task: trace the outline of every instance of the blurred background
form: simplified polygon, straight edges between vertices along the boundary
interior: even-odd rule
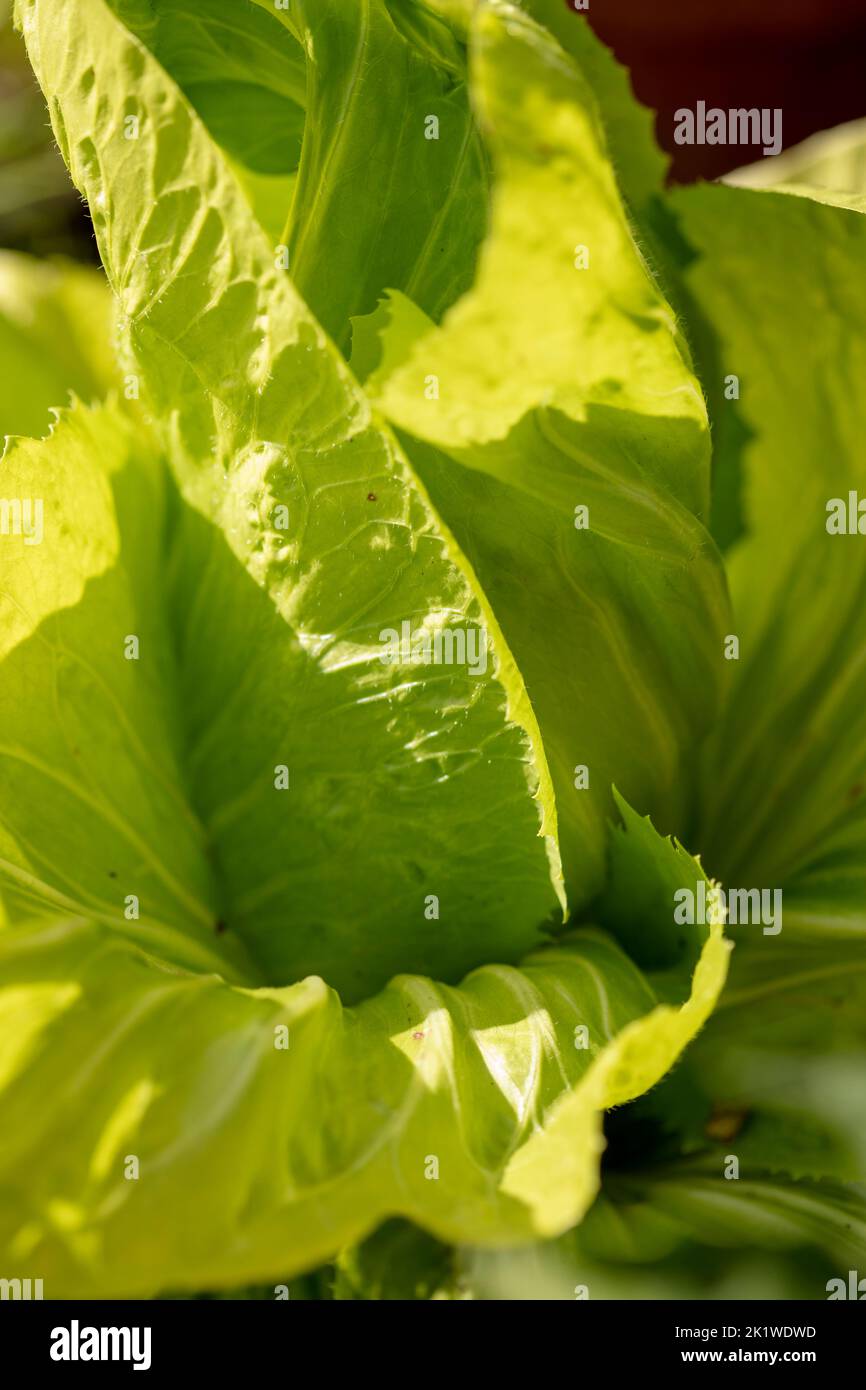
[[[12,0],[0,0],[0,248],[24,250],[42,256],[60,253],[86,260],[97,260],[91,228],[78,195],[73,190],[50,129],[45,103],[28,65],[22,39],[12,28]]]
[[[631,71],[635,91],[642,102],[657,112],[656,133],[660,145],[673,157],[672,178],[677,182],[716,178],[752,158],[751,153],[731,146],[675,146],[673,136],[675,110],[705,101],[708,107],[782,108],[785,149],[826,128],[866,116],[866,2],[862,0],[697,0],[589,0],[588,18],[594,29]],[[570,9],[578,8],[574,0],[561,0]]]
[[[866,115],[866,0],[728,0],[690,5],[680,0],[591,0],[587,17],[598,34],[630,69],[639,99],[657,112],[657,139],[673,158],[671,177],[676,183],[720,176],[752,158],[752,153],[733,146],[675,146],[673,139],[675,110],[705,101],[708,107],[782,107],[785,149],[818,131]],[[11,25],[11,0],[0,0],[0,247],[45,255],[60,254],[95,262],[95,247],[87,214],[71,186],[52,138],[44,103],[26,63],[22,42]],[[567,8],[576,9],[581,0],[561,0]]]

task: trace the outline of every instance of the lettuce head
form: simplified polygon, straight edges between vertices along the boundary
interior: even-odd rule
[[[663,191],[664,163],[622,71],[581,20],[553,0],[209,0],[18,0],[16,18],[72,180],[87,203],[104,273],[7,255],[0,262],[1,427],[10,435],[0,470],[0,1243],[4,1275],[40,1272],[48,1297],[129,1297],[274,1283],[334,1261],[336,1296],[376,1296],[396,1239],[415,1284],[445,1249],[459,1249],[477,1296],[510,1296],[520,1259],[555,1251],[551,1289],[583,1263],[615,1295],[623,1265],[725,1244],[853,1250],[866,1229],[853,1182],[866,1171],[866,1144],[844,1078],[862,1074],[863,828],[862,573],[856,543],[827,535],[821,499],[859,484],[862,216],[855,201],[737,187]],[[710,875],[723,882],[785,889],[785,930],[779,940],[746,927],[727,991],[729,944]],[[751,1186],[728,1217],[719,1109],[747,1117],[740,1148]],[[721,359],[749,385],[722,423]],[[620,1135],[645,1124],[654,1141],[622,1167]],[[703,918],[677,919],[681,893],[712,904]],[[804,401],[794,379],[807,361],[821,383]],[[824,318],[846,296],[844,340]],[[802,1010],[817,1031],[803,1049]]]

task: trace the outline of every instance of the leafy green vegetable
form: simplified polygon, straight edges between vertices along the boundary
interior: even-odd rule
[[[661,189],[670,159],[656,145],[653,133],[654,115],[635,100],[627,71],[618,63],[611,51],[598,41],[587,23],[577,21],[558,0],[519,0],[519,4],[537,21],[543,25],[573,59],[595,94],[617,180],[624,195],[636,213]]]
[[[480,137],[469,108],[462,49],[445,25],[425,20],[414,4],[390,5],[381,0],[347,5],[341,0],[297,0],[290,11],[277,12],[285,25],[295,27],[306,50],[316,56],[309,68],[307,116],[310,134],[304,145],[297,190],[286,225],[293,281],[324,328],[341,348],[348,346],[350,317],[371,311],[384,288],[401,289],[435,319],[470,285],[476,251],[485,227],[486,168]]]
[[[500,613],[394,436],[380,421],[313,312],[336,332],[366,300],[349,259],[327,279],[316,270],[322,209],[304,202],[311,179],[337,191],[373,116],[364,65],[402,52],[409,91],[453,93],[467,180],[481,181],[481,142],[455,75],[463,49],[443,27],[392,21],[383,4],[338,13],[293,6],[287,31],[247,9],[234,12],[231,44],[214,47],[221,12],[209,15],[200,74],[191,59],[188,7],[74,1],[77,44],[70,52],[50,0],[21,4],[20,19],[71,173],[87,199],[118,310],[125,382],[140,383],[153,432],[112,404],[62,413],[49,440],[11,442],[2,467],[9,492],[41,499],[50,541],[34,560],[26,535],[13,536],[4,645],[5,733],[3,1005],[9,1019],[3,1096],[13,1143],[3,1175],[5,1248],[37,1258],[54,1290],[135,1293],[231,1284],[308,1268],[397,1212],[449,1239],[500,1243],[560,1232],[579,1218],[597,1190],[601,1113],[655,1084],[707,1017],[726,973],[720,924],[684,943],[655,985],[604,932],[586,927],[545,946],[565,904],[548,751]],[[319,56],[303,102],[324,132],[330,102],[353,98],[338,144],[320,157],[306,138],[291,211],[289,272],[233,170],[280,175],[238,126],[230,143],[203,92],[214,72],[249,72],[265,33],[296,62],[295,40]],[[383,663],[382,633],[408,624],[434,634],[465,628],[479,636],[475,662]],[[403,287],[432,312],[460,291],[451,268],[432,272],[424,207],[406,223]],[[700,437],[703,407],[667,335],[650,329],[641,354],[691,397]],[[596,807],[592,872],[572,883],[573,900],[588,902],[604,877],[604,818]],[[706,454],[699,441],[669,466],[696,506]],[[47,1114],[31,1116],[32,1100],[71,1068],[78,1079]],[[373,295],[392,270],[393,234],[385,228],[373,263]],[[651,843],[644,870],[651,877],[677,852],[637,822]],[[421,129],[398,138],[409,180],[423,150]],[[473,234],[452,248],[465,285],[473,274]],[[83,1116],[72,1145],[52,1145],[71,1109]],[[433,164],[427,196],[436,203],[453,166]],[[572,70],[563,102],[589,101]],[[640,556],[619,582],[640,592]],[[298,295],[311,277],[330,301]],[[358,70],[344,66],[345,45],[357,44]],[[278,85],[262,69],[256,99]],[[168,1238],[164,1213],[184,1213]],[[46,743],[56,702],[65,713]],[[447,214],[467,230],[458,199]],[[384,205],[403,224],[400,199]]]
[[[864,711],[858,680],[862,660],[864,559],[856,540],[828,532],[828,501],[863,486],[865,476],[858,443],[862,430],[862,401],[853,385],[866,364],[866,340],[856,331],[845,333],[840,347],[832,305],[842,296],[855,323],[866,305],[857,271],[866,243],[866,217],[789,195],[711,188],[679,191],[673,199],[687,237],[702,250],[687,278],[697,298],[720,331],[727,369],[740,377],[742,410],[753,437],[745,451],[747,536],[731,555],[728,567],[741,652],[729,705],[714,737],[700,841],[713,871],[729,881],[784,884],[822,850],[825,836],[853,824],[862,792]],[[805,376],[816,385],[802,409],[792,413],[789,400]],[[747,230],[758,242],[746,250],[743,240]],[[771,271],[779,263],[786,267],[784,279]],[[823,270],[819,281],[813,272],[818,256]]]
[[[829,194],[861,195],[866,193],[866,123],[862,120],[854,120],[832,130],[820,133],[783,152],[779,157],[746,166],[726,176],[725,182],[737,186],[753,188],[792,187],[822,198]]]
[[[56,45],[72,171],[94,207],[107,270],[119,298],[133,365],[170,431],[166,439],[186,491],[211,524],[191,524],[178,546],[182,585],[196,596],[196,621],[181,625],[181,680],[198,809],[220,862],[224,914],[249,942],[268,978],[297,978],[313,969],[355,999],[402,968],[455,976],[499,952],[510,960],[535,943],[560,894],[546,764],[522,682],[469,567],[434,514],[391,437],[370,418],[369,406],[272,256],[226,166],[162,72],[118,24],[96,29],[83,2],[79,66],[102,74],[91,87],[74,79],[60,44]],[[383,664],[380,634],[407,621],[421,630],[468,629],[485,649],[483,671],[453,664],[412,668]],[[139,140],[122,140],[124,87],[112,116],[95,93],[112,92],[112,73],[135,71],[135,99],[142,121]],[[90,161],[93,122],[113,130],[119,163]],[[201,647],[219,651],[217,668],[205,684],[195,669]],[[52,31],[40,37],[43,83],[51,89]],[[275,792],[275,769],[284,765],[292,784],[287,797]],[[158,198],[133,198],[131,189],[151,185]],[[225,641],[225,622],[236,623],[237,642]],[[547,840],[538,840],[537,792]],[[431,894],[441,903],[441,920],[428,909]],[[285,932],[288,894],[295,930]]]
[[[596,1192],[601,1111],[635,1096],[659,1079],[711,1010],[724,976],[726,950],[717,925],[706,944],[684,1005],[658,1005],[651,985],[605,933],[583,929],[525,959],[519,971],[495,964],[472,974],[457,989],[405,974],[364,1003],[347,1010],[319,978],[284,988],[233,986],[216,974],[166,965],[109,926],[43,913],[39,921],[0,933],[0,1003],[5,1041],[2,1080],[4,1132],[8,1134],[0,1174],[0,1237],[12,1260],[35,1259],[54,1294],[125,1295],[235,1283],[308,1268],[395,1212],[414,1218],[444,1239],[503,1244],[567,1229],[582,1213]],[[34,1114],[33,1093],[58,1097]],[[658,841],[659,864],[673,850]]]
[[[866,1258],[863,943],[866,833],[859,534],[831,534],[826,502],[860,490],[863,219],[853,177],[797,193],[722,187],[663,192],[665,165],[623,71],[583,22],[553,0],[214,0],[18,0],[17,15],[68,171],[89,208],[114,307],[95,273],[0,258],[0,353],[4,367],[0,632],[0,1238],[4,1275],[39,1267],[49,1296],[179,1296],[302,1279],[307,1295],[351,1299],[513,1297],[630,1296],[821,1296],[836,1264]],[[784,933],[733,923],[734,965],[710,878],[784,891]],[[673,909],[683,895],[710,908],[685,919]]]
[[[664,829],[674,829],[688,793],[688,757],[721,695],[727,600],[719,558],[700,520],[708,506],[709,462],[705,405],[681,350],[673,319],[634,242],[609,163],[592,93],[575,68],[540,29],[508,7],[490,5],[479,11],[474,32],[473,84],[496,173],[491,227],[473,290],[448,314],[441,328],[408,340],[405,308],[385,331],[386,379],[380,370],[366,383],[392,422],[437,452],[407,442],[408,453],[499,613],[506,638],[526,679],[551,764],[567,885],[578,908],[600,888],[605,817],[614,780],[632,803],[649,806]],[[587,766],[588,787],[575,797],[576,765]],[[524,522],[519,531],[508,524],[518,507]]]
[[[731,881],[773,884],[783,892],[785,926],[779,941],[741,931],[729,992],[697,1059],[706,1083],[726,1100],[820,1137],[814,1154],[781,1137],[765,1152],[767,1164],[796,1175],[862,1178],[866,1171],[866,1039],[862,1022],[866,870],[862,792],[866,773],[862,695],[864,563],[857,536],[833,534],[828,525],[831,501],[863,490],[865,480],[858,442],[863,428],[861,397],[854,384],[866,360],[860,266],[866,230],[863,214],[798,195],[717,188],[678,191],[673,200],[684,234],[700,254],[686,273],[691,293],[718,333],[727,370],[740,374],[742,411],[750,433],[743,455],[747,533],[730,554],[728,568],[742,652],[728,708],[707,749],[706,795],[698,838],[712,871]],[[745,256],[740,239],[747,228],[758,239]],[[841,333],[833,309],[844,302],[846,330]],[[790,409],[794,392],[802,399],[796,413]]]

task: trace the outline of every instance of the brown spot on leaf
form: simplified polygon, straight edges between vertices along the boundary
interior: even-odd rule
[[[705,1128],[705,1133],[708,1138],[721,1142],[728,1142],[736,1137],[740,1132],[746,1120],[748,1113],[745,1109],[739,1108],[719,1106],[714,1111]]]

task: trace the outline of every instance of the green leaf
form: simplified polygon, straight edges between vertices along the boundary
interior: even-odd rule
[[[828,502],[866,488],[861,442],[864,425],[862,397],[855,384],[866,369],[866,297],[860,268],[866,249],[866,218],[801,197],[720,187],[678,191],[673,200],[686,237],[701,253],[687,273],[688,286],[720,338],[725,372],[739,376],[741,409],[751,434],[744,453],[746,536],[730,554],[728,567],[740,648],[731,697],[712,740],[706,768],[701,824],[697,836],[710,870],[730,885],[786,886],[825,853],[825,846],[856,817],[866,778],[866,710],[861,695],[866,609],[866,554],[857,535],[828,535]],[[840,335],[837,314],[844,303],[846,327]]]
[[[245,0],[216,0],[204,7],[191,0],[117,0],[113,7],[128,29],[138,37],[177,84],[221,148],[260,223],[276,248],[284,245],[305,127],[306,59],[294,32],[280,25],[271,4],[266,12]]]
[[[0,932],[0,1014],[3,1020],[0,1107],[6,1142],[0,1166],[0,1242],[9,1271],[37,1262],[52,1297],[148,1294],[163,1288],[229,1287],[310,1268],[393,1213],[411,1218],[443,1240],[510,1244],[562,1231],[579,1218],[596,1192],[601,1109],[623,1103],[658,1079],[705,1018],[722,983],[726,953],[718,929],[706,946],[689,996],[680,1009],[656,1005],[648,983],[605,933],[587,929],[527,959],[519,971],[492,965],[474,973],[457,989],[409,976],[398,977],[381,994],[350,1010],[315,977],[285,989],[232,987],[215,975],[194,974],[160,963],[108,927],[57,918]],[[589,1048],[574,1046],[577,1027],[588,1029]]]
[[[478,0],[418,0],[419,6],[447,21],[458,35],[465,37],[470,24],[473,8]],[[411,4],[413,0],[404,0],[404,3]]]
[[[727,951],[716,926],[689,980],[691,952],[684,952],[677,1003],[658,1003],[659,993],[605,932],[586,928],[524,959],[520,969],[488,964],[457,988],[405,974],[353,1009],[319,978],[279,988],[279,955],[293,935],[284,925],[252,938],[233,917],[218,918],[225,868],[193,809],[213,772],[190,759],[187,737],[197,689],[223,690],[222,645],[209,627],[195,635],[202,594],[183,581],[184,564],[206,576],[196,544],[201,520],[173,495],[160,465],[142,451],[140,433],[114,408],[78,409],[63,415],[48,441],[13,441],[2,466],[17,492],[45,489],[45,550],[11,537],[2,645],[4,760],[2,859],[8,924],[0,933],[0,1126],[8,1138],[0,1165],[0,1239],[5,1269],[36,1260],[52,1296],[127,1294],[236,1286],[309,1269],[395,1213],[413,1219],[445,1241],[512,1242],[560,1232],[578,1219],[597,1189],[602,1110],[638,1095],[661,1077],[707,1018],[723,982]],[[644,873],[665,883],[675,849],[634,821]],[[224,637],[231,618],[252,632],[253,619],[228,588],[218,611]],[[139,660],[123,660],[130,633],[139,638]],[[247,857],[244,881],[256,890],[255,861]]]
[[[217,532],[176,498],[166,507],[162,472],[139,454],[127,427],[112,413],[91,417],[78,411],[63,418],[51,441],[13,443],[2,465],[6,495],[42,501],[44,549],[11,536],[4,624],[4,750],[7,759],[6,872],[40,900],[84,911],[120,912],[125,895],[137,895],[143,926],[170,942],[170,957],[189,964],[188,933],[213,961],[216,928],[255,962],[255,978],[283,981],[319,970],[349,997],[358,997],[407,965],[454,975],[493,955],[514,958],[535,940],[553,896],[519,762],[521,797],[503,806],[499,858],[490,855],[486,837],[457,838],[461,822],[471,833],[477,812],[459,798],[509,767],[465,757],[454,793],[437,760],[399,760],[359,788],[367,843],[361,856],[352,823],[357,813],[341,779],[352,765],[339,721],[317,682],[281,618]],[[176,829],[170,815],[184,781],[192,786],[196,813]],[[382,722],[377,702],[355,762],[364,765]],[[504,855],[506,835],[519,847],[521,828],[528,882]],[[275,790],[274,769],[293,748],[289,791]],[[434,738],[440,708],[428,695],[419,703]],[[442,919],[423,909],[427,889],[441,893]],[[99,466],[101,456],[123,480],[110,488]],[[418,850],[411,851],[409,812],[418,817]],[[378,840],[374,819],[378,784],[383,826]],[[311,732],[324,720],[333,731],[311,742]],[[59,691],[66,714],[62,724],[52,714]],[[392,817],[396,797],[407,809],[396,825]],[[137,658],[125,659],[130,636],[138,640]],[[151,518],[148,529],[136,528],[138,511]],[[238,689],[247,715],[238,728]],[[444,820],[436,830],[436,792]]]
[[[736,948],[729,986],[695,1056],[695,1067],[705,1088],[728,1105],[754,1117],[762,1135],[781,1125],[797,1137],[774,1143],[761,1142],[758,1157],[764,1166],[796,1176],[841,1178],[866,1181],[866,989],[862,942],[833,942],[818,934],[811,941],[768,938],[762,947]]]
[[[726,672],[721,650],[729,619],[722,566],[702,521],[709,501],[708,431],[703,400],[681,350],[676,324],[633,239],[607,156],[594,97],[576,67],[548,35],[515,8],[497,3],[478,7],[472,37],[472,93],[496,169],[492,221],[473,288],[446,316],[442,326],[419,335],[420,317],[393,293],[379,369],[366,383],[383,411],[400,429],[413,464],[479,578],[527,684],[551,766],[567,889],[578,910],[600,889],[611,782],[665,830],[679,824],[688,801],[691,751],[717,709]],[[577,268],[575,250],[584,247],[589,268]]]
[[[184,508],[174,552],[183,602],[176,617],[190,775],[196,783],[196,806],[219,866],[221,912],[268,975],[282,983],[317,970],[349,1000],[363,996],[401,968],[453,978],[497,955],[511,961],[543,939],[543,926],[562,909],[553,802],[544,756],[522,681],[470,569],[415,482],[392,437],[371,418],[370,407],[270,252],[217,149],[164,73],[99,0],[77,0],[81,37],[72,66],[47,0],[23,10],[24,27],[77,181],[88,198],[135,368],[165,429],[166,444],[199,519]],[[477,661],[421,665],[385,664],[383,635],[404,625],[433,635],[446,629],[476,647]],[[123,116],[132,99],[142,119],[138,140],[124,140]],[[290,790],[274,790],[278,768],[288,768]],[[205,651],[213,665],[204,684],[197,664]]]
[[[67,405],[71,391],[85,399],[97,399],[121,383],[110,344],[111,302],[103,276],[99,272],[63,261],[42,262],[10,252],[0,252],[0,436],[17,434],[41,436],[48,432],[52,409]]]
[[[696,894],[699,881],[707,882],[698,860],[694,859],[675,841],[663,859],[658,854],[658,837],[648,817],[640,818],[619,795],[614,794],[623,825],[611,833],[607,881],[601,897],[594,906],[599,917],[641,968],[654,971],[656,980],[666,970],[675,990],[678,972],[694,966],[709,931],[708,923],[697,923],[699,930],[691,935],[675,919],[676,895],[684,889]]]
[[[848,122],[829,130],[819,132],[771,159],[762,158],[725,176],[725,182],[735,186],[754,188],[790,187],[821,200],[829,194],[845,194],[859,196],[866,194],[866,121],[861,119]]]
[[[657,1259],[664,1248],[692,1240],[706,1246],[776,1250],[816,1247],[840,1262],[862,1262],[866,1253],[866,1200],[851,1189],[829,1183],[798,1183],[741,1172],[737,1180],[722,1177],[723,1158],[691,1161],[618,1179],[607,1184],[607,1197],[594,1206],[574,1239],[579,1249],[592,1257],[640,1263]],[[815,1288],[813,1297],[824,1296],[823,1288]]]
[[[610,154],[622,193],[635,209],[641,209],[650,198],[661,191],[670,160],[657,145],[654,134],[655,115],[636,100],[628,72],[595,34],[586,18],[572,11],[560,0],[515,0],[518,4],[550,32],[572,57],[595,94],[606,133]]]
[[[308,57],[307,135],[287,234],[293,278],[317,319],[340,347],[348,348],[350,317],[371,312],[387,286],[405,291],[435,320],[469,286],[477,247],[485,228],[486,176],[483,153],[467,100],[464,51],[447,27],[413,3],[387,4],[382,0],[347,5],[344,0],[295,0],[291,10],[277,16],[298,31]]]
[[[160,549],[167,518],[163,470],[142,449],[139,430],[112,406],[89,412],[80,407],[62,414],[47,440],[11,439],[0,466],[4,495],[29,505],[33,524],[3,538],[4,589],[0,611],[0,715],[3,792],[0,804],[0,872],[9,915],[16,921],[47,909],[91,916],[129,930],[146,947],[182,964],[234,974],[247,955],[235,936],[222,949],[213,936],[218,913],[203,828],[188,806],[182,765],[181,728],[166,614],[158,600],[164,556]],[[124,900],[131,893],[138,899],[139,917],[133,924],[124,917]],[[126,660],[130,637],[137,641],[141,659]]]
[[[306,92],[305,56],[297,38],[277,20],[272,2],[268,7],[271,16],[246,0],[209,0],[206,6],[191,0],[113,0],[114,11],[130,31],[136,34],[179,86],[216,141],[233,159],[254,173],[266,175],[290,174],[298,168],[305,122]]]
[[[579,1228],[557,1240],[514,1251],[465,1251],[458,1264],[460,1283],[469,1296],[486,1299],[604,1300],[613,1299],[750,1299],[827,1299],[832,1280],[841,1277],[847,1286],[847,1270],[862,1267],[866,1248],[866,1204],[862,1195],[833,1183],[796,1183],[762,1174],[725,1180],[721,1160],[695,1161],[607,1177],[604,1189]]]
[[[862,264],[866,243],[866,221],[859,213],[803,196],[732,188],[695,188],[672,195],[683,233],[698,254],[685,273],[688,289],[717,337],[719,370],[739,377],[740,399],[719,406],[742,412],[748,432],[742,456],[745,535],[728,555],[739,647],[730,702],[707,748],[699,841],[709,869],[732,885],[771,887],[782,891],[781,935],[732,927],[737,944],[728,990],[694,1061],[708,1092],[741,1109],[766,1136],[760,1150],[766,1163],[795,1175],[866,1177],[866,1049],[863,959],[866,905],[866,725],[862,697],[866,568],[859,535],[828,534],[828,501],[864,490],[862,455],[863,407],[856,383],[866,366]]]

